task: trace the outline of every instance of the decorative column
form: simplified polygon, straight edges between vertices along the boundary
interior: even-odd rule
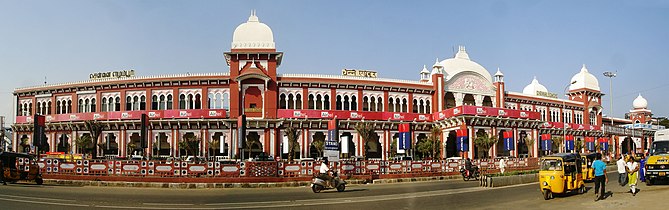
[[[456,105],[455,105],[456,107],[464,105],[463,104],[464,98],[464,94],[460,93],[453,93],[454,95]]]
[[[477,106],[482,106],[484,96],[482,95],[477,95],[479,94],[475,95],[474,94],[475,104]]]

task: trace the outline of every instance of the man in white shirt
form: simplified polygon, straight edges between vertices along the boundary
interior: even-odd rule
[[[324,180],[328,183],[332,180],[332,177],[327,173],[330,171],[329,166],[329,162],[327,158],[323,158],[323,161],[321,165],[320,166],[319,173],[319,177]]]
[[[501,158],[500,161],[499,165],[500,169],[500,172],[503,173],[505,172],[506,165],[506,161],[505,158]]]
[[[624,155],[621,155],[616,163],[617,165],[617,170],[619,174],[619,178],[618,181],[621,186],[625,186],[627,183],[627,176],[626,167],[626,163],[624,159]]]

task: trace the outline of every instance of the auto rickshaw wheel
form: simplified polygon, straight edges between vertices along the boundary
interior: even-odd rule
[[[35,180],[37,185],[42,185],[43,183],[43,179],[42,178],[38,178]]]
[[[653,185],[654,184],[654,180],[649,178],[649,179],[646,180],[646,185],[649,186]]]
[[[544,190],[543,191],[543,196],[545,200],[549,200],[552,196],[552,192],[550,190],[546,189]]]
[[[579,194],[584,194],[585,192],[585,185],[584,184],[582,185],[581,186],[578,191]]]

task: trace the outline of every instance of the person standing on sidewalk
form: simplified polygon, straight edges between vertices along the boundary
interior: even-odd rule
[[[637,180],[637,176],[639,168],[639,166],[635,159],[633,155],[629,155],[627,165],[628,181],[630,188],[630,192],[635,196],[638,191],[636,188]]]
[[[627,183],[627,179],[626,162],[624,157],[626,156],[622,155],[621,155],[616,163],[617,165],[617,170],[619,174],[619,178],[618,181],[620,185],[621,186],[625,186]]]
[[[605,197],[605,186],[607,182],[608,184],[608,177],[606,173],[606,165],[602,160],[602,154],[597,152],[596,156],[596,160],[593,162],[592,167],[594,169],[595,179],[594,177],[595,187],[595,194],[596,196],[595,201],[606,198]],[[599,191],[600,187],[601,185],[601,191]]]
[[[641,154],[641,158],[639,162],[639,174],[638,174],[640,182],[645,182],[645,171],[646,173],[645,167],[646,159],[645,154]]]

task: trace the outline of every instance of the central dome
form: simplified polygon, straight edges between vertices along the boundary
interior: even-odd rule
[[[458,74],[462,72],[471,72],[479,74],[483,77],[488,81],[492,83],[492,78],[490,74],[484,67],[477,63],[471,60],[470,59],[464,47],[460,45],[459,49],[454,58],[450,58],[442,61],[440,63],[444,70],[445,75],[447,80]]]
[[[547,88],[538,82],[538,81],[535,76],[532,82],[523,89],[523,94],[534,95],[538,95],[537,92],[538,91],[544,92],[548,92]]]
[[[637,98],[633,101],[633,108],[636,109],[646,109],[647,107],[647,103],[648,103],[646,99],[639,94]]]
[[[231,49],[275,49],[275,44],[273,40],[273,33],[270,27],[265,24],[260,22],[254,11],[253,11],[249,18],[247,22],[243,23],[236,28],[233,34],[232,44]]]

